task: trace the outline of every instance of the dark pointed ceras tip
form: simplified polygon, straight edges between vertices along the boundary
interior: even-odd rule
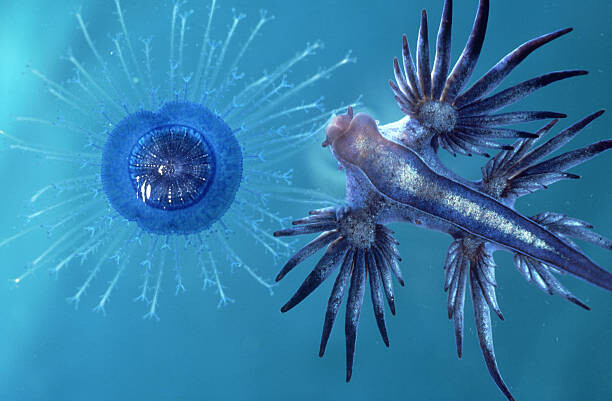
[[[379,271],[380,271],[372,251],[366,251],[366,272],[369,278],[371,293],[371,298],[375,317],[380,334],[386,346],[389,347],[389,341],[385,323],[384,314],[383,291]]]
[[[567,300],[584,309],[585,310],[590,311],[591,309],[589,306],[576,297],[570,294],[569,293],[566,297]]]
[[[445,1],[437,37],[436,51],[432,73],[432,97],[435,99],[439,99],[443,89],[450,66],[451,50],[451,37],[452,15],[452,1]]]
[[[316,265],[290,300],[281,308],[281,312],[286,312],[301,302],[315,290],[322,282],[326,280],[329,275],[336,270],[348,251],[348,245],[347,240],[343,238],[342,237],[330,244],[323,256]]]
[[[551,41],[572,31],[572,28],[565,28],[531,40],[520,46],[501,60],[493,67],[469,89],[457,98],[454,103],[455,107],[460,108],[486,95],[499,86],[502,82],[516,66],[522,62],[526,57],[538,48]]]
[[[388,264],[379,250],[375,246],[372,250],[373,255],[380,273],[382,284],[387,301],[392,315],[396,314],[392,281],[393,279],[393,275]]]
[[[417,43],[417,72],[423,96],[427,98],[431,97],[431,79],[429,55],[428,30],[426,10],[422,9],[421,22]]]
[[[356,337],[359,318],[364,297],[366,273],[365,268],[365,251],[362,249],[357,249],[354,265],[354,270],[351,279],[346,309],[345,326],[346,348],[346,381],[349,382],[352,375],[352,370],[354,358]]]
[[[348,287],[353,267],[355,256],[355,250],[350,249],[345,256],[339,273],[336,279],[331,293],[328,302],[321,339],[319,354],[320,358],[324,355],[325,349],[334,323],[347,287]]]
[[[321,234],[302,248],[293,256],[288,261],[278,274],[275,280],[277,282],[281,280],[284,276],[299,264],[314,254],[318,251],[338,238],[341,235],[336,231],[326,231]]]
[[[492,329],[489,308],[486,300],[476,279],[475,275],[470,275],[470,283],[472,295],[472,299],[479,342],[488,369],[491,376],[499,388],[510,401],[514,401],[514,398],[502,378],[497,365],[493,344]]]

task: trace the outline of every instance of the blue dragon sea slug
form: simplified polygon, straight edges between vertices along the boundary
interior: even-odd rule
[[[37,136],[31,139],[21,132],[0,131],[8,149],[23,152],[27,160],[41,159],[61,172],[41,187],[33,188],[26,228],[0,242],[0,248],[41,231],[48,234],[48,243],[25,260],[25,267],[11,281],[18,285],[38,271],[47,270],[56,275],[72,269],[80,278],[76,291],[68,300],[78,306],[88,291],[99,295],[93,309],[104,312],[117,288],[118,279],[129,271],[141,277],[141,286],[133,291],[136,299],[146,302],[146,318],[157,318],[163,281],[179,294],[187,288],[211,287],[217,291],[220,305],[232,300],[221,280],[224,269],[243,270],[270,291],[274,285],[252,266],[253,260],[244,255],[236,240],[260,244],[274,260],[290,253],[291,245],[272,236],[263,226],[289,222],[268,209],[269,202],[294,200],[313,193],[291,186],[291,171],[278,170],[273,163],[296,149],[295,145],[312,139],[316,131],[323,130],[331,112],[324,109],[321,99],[308,101],[303,90],[352,60],[350,56],[299,79],[290,71],[316,53],[322,44],[313,42],[281,64],[255,77],[249,77],[250,58],[256,56],[255,40],[272,17],[263,10],[256,18],[251,29],[242,29],[246,16],[232,10],[231,23],[220,41],[215,38],[218,1],[211,0],[208,11],[196,24],[182,1],[174,1],[164,33],[169,46],[154,47],[150,37],[135,41],[120,0],[114,0],[118,34],[105,41],[91,33],[80,10],[75,13],[83,38],[65,58],[76,75],[56,80],[32,67],[30,71],[44,83],[54,102],[50,110],[60,109],[61,117],[21,116],[16,131],[27,128]],[[196,284],[186,281],[189,275],[195,276]],[[190,25],[200,26],[202,30],[190,30]]]
[[[555,273],[566,272],[612,292],[612,275],[583,254],[572,239],[581,240],[612,250],[612,241],[594,233],[587,222],[548,211],[527,218],[513,207],[517,199],[562,179],[579,178],[567,170],[612,147],[612,139],[605,140],[551,157],[604,111],[595,112],[539,145],[540,140],[564,115],[550,112],[534,111],[495,113],[500,109],[555,81],[584,74],[586,71],[562,71],[545,74],[490,95],[525,57],[541,46],[567,33],[570,29],[559,30],[529,41],[507,55],[470,87],[465,89],[482,48],[488,17],[489,1],[481,0],[471,35],[455,66],[450,70],[450,34],[452,15],[452,0],[446,0],[437,39],[437,50],[431,72],[428,42],[427,16],[423,10],[417,46],[416,67],[413,63],[405,35],[403,39],[403,72],[396,58],[393,63],[396,83],[390,82],[396,101],[406,116],[397,122],[381,125],[365,113],[354,114],[352,108],[331,120],[323,146],[329,146],[334,156],[346,172],[346,203],[343,207],[312,210],[309,216],[294,222],[296,227],[275,232],[277,236],[322,233],[289,259],[278,275],[278,281],[299,264],[323,248],[327,250],[292,298],[280,309],[283,313],[297,305],[339,268],[325,315],[320,351],[322,356],[344,295],[348,291],[345,322],[346,344],[346,381],[351,378],[358,321],[368,280],[375,317],[383,341],[389,345],[384,316],[384,298],[388,303],[391,313],[395,315],[393,276],[403,285],[399,247],[386,223],[401,221],[448,233],[453,240],[446,254],[444,290],[448,292],[448,317],[453,318],[458,356],[462,353],[466,287],[470,287],[479,342],[488,369],[494,381],[509,400],[514,399],[500,374],[494,352],[490,311],[504,319],[496,299],[495,264],[492,255],[498,249],[513,253],[515,266],[526,278],[548,293],[557,294],[586,309],[586,305],[569,292],[556,278]],[[440,147],[454,154],[486,154],[486,148],[501,149],[482,169],[482,179],[471,182],[457,175],[440,161],[437,154]],[[542,119],[554,119],[535,134],[504,126]],[[499,138],[516,138],[512,145],[500,144]]]

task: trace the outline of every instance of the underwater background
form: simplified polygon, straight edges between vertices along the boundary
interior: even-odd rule
[[[218,309],[215,291],[202,291],[200,282],[185,283],[187,291],[177,297],[167,290],[159,306],[160,321],[142,319],[142,305],[132,302],[138,291],[138,273],[127,271],[104,314],[92,313],[99,291],[91,293],[76,311],[64,301],[80,283],[75,275],[65,274],[56,280],[43,272],[17,287],[8,282],[22,271],[28,255],[53,240],[41,235],[0,248],[0,400],[495,400],[504,398],[490,379],[483,362],[468,305],[463,359],[456,358],[452,324],[446,317],[442,265],[450,237],[396,223],[406,286],[396,288],[397,316],[387,318],[391,347],[387,350],[380,339],[368,301],[362,310],[352,382],[345,384],[343,318],[336,323],[324,359],[316,355],[332,279],[289,314],[280,314],[279,307],[292,295],[314,263],[314,258],[288,275],[270,296],[242,271],[224,275],[224,282],[235,303]],[[246,73],[253,76],[283,61],[309,43],[320,38],[326,45],[304,68],[314,69],[337,62],[350,48],[357,59],[311,89],[310,95],[323,95],[329,109],[362,97],[362,109],[384,123],[402,118],[388,85],[394,57],[401,55],[401,35],[406,32],[414,48],[421,8],[428,8],[431,44],[442,8],[442,0],[373,1],[273,1],[221,0],[214,27],[218,37],[223,37],[231,21],[231,7],[246,13],[249,28],[258,20],[260,7],[276,16],[247,53]],[[593,309],[589,313],[556,296],[550,297],[528,283],[515,270],[509,253],[496,253],[498,296],[506,321],[493,319],[497,358],[503,377],[518,400],[612,400],[612,294],[571,277],[562,277],[563,284]],[[553,70],[579,68],[590,70],[589,75],[551,85],[520,102],[514,109],[542,109],[566,113],[569,117],[556,126],[563,128],[594,111],[612,106],[612,3],[597,0],[517,1],[492,1],[487,36],[474,77],[480,76],[509,51],[530,38],[564,27],[575,27],[575,31],[535,52],[509,76],[506,86]],[[80,5],[92,37],[103,51],[111,44],[108,36],[119,31],[112,1],[53,2],[3,0],[0,6],[0,129],[18,137],[33,128],[15,123],[15,116],[59,114],[58,106],[26,68],[30,65],[57,79],[69,79],[73,70],[62,58],[70,47],[84,46],[73,12]],[[517,208],[529,216],[549,209],[591,222],[599,233],[612,237],[612,155],[607,153],[571,171],[582,176],[580,181],[562,182],[520,201]],[[0,239],[9,237],[25,225],[26,202],[35,190],[59,175],[44,163],[0,149]],[[281,166],[294,169],[294,184],[343,198],[345,174],[337,170],[330,153],[314,141]],[[153,35],[156,47],[167,44],[172,1],[124,1],[127,24],[136,37]],[[453,62],[458,57],[471,28],[477,0],[455,0],[453,22]],[[587,128],[568,146],[573,149],[610,136],[610,111]],[[458,157],[442,156],[462,174],[475,179],[485,159]],[[207,14],[207,1],[188,1],[183,8],[195,10],[189,22],[200,30]],[[585,252],[606,269],[612,269],[612,254],[583,243]],[[274,277],[281,267],[264,258],[257,271],[267,278]],[[316,206],[285,204],[280,212],[297,217]],[[255,260],[264,252],[253,243],[237,244]],[[81,49],[83,63],[93,65],[94,58]]]

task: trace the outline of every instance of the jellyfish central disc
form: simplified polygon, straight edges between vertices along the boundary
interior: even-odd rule
[[[146,204],[152,207],[167,210],[183,209],[199,201],[205,194],[213,175],[214,165],[214,158],[209,146],[200,133],[189,127],[177,125],[155,128],[142,136],[131,150],[129,158],[129,174],[138,198]]]
[[[167,102],[156,112],[141,110],[129,115],[115,125],[104,146],[101,167],[101,180],[104,191],[112,207],[128,221],[134,221],[146,232],[165,235],[198,233],[207,229],[221,218],[233,203],[242,180],[242,150],[231,128],[218,116],[203,105],[186,101]]]

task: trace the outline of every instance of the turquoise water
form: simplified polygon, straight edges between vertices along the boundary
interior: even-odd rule
[[[1,332],[0,400],[171,400],[175,399],[236,400],[361,400],[503,400],[488,374],[477,343],[470,311],[467,315],[464,357],[457,360],[451,323],[446,318],[442,263],[450,238],[413,227],[396,225],[403,258],[402,267],[407,286],[396,290],[398,316],[388,318],[391,349],[381,344],[368,301],[362,311],[352,383],[344,383],[344,336],[342,319],[337,322],[324,359],[317,358],[320,331],[331,283],[326,283],[299,307],[282,316],[278,310],[312,268],[313,260],[293,271],[270,296],[242,272],[226,274],[224,281],[236,303],[217,310],[217,295],[209,290],[202,292],[199,283],[186,283],[188,292],[176,297],[168,290],[160,303],[160,321],[142,320],[142,305],[134,302],[140,277],[128,270],[103,316],[92,312],[99,292],[91,293],[77,312],[64,301],[82,281],[70,273],[55,280],[43,272],[16,288],[7,282],[22,272],[26,260],[52,241],[39,234],[0,250],[0,305]],[[364,109],[384,123],[401,117],[388,87],[392,57],[400,55],[401,33],[416,37],[420,8],[428,8],[431,28],[437,26],[442,1],[394,1],[373,5],[369,1],[255,2],[248,1],[220,2],[217,30],[220,36],[230,22],[232,6],[247,13],[252,27],[262,6],[275,15],[248,56],[247,73],[256,73],[282,61],[309,42],[319,38],[327,45],[304,69],[333,64],[351,48],[359,62],[345,66],[308,93],[323,94],[329,108],[363,96]],[[588,313],[557,297],[550,297],[524,282],[507,254],[497,254],[499,301],[507,321],[494,323],[496,350],[502,374],[518,400],[608,400],[612,398],[611,295],[568,276],[563,283],[594,309]],[[536,52],[507,79],[512,84],[548,71],[569,68],[586,68],[591,74],[546,88],[515,106],[522,109],[549,109],[569,114],[561,127],[612,103],[610,71],[612,5],[599,1],[493,2],[485,47],[475,75],[481,74],[507,52],[533,36],[571,25],[576,31]],[[61,80],[71,77],[71,70],[61,58],[69,47],[86,55],[71,5],[29,0],[3,3],[0,20],[2,61],[0,65],[0,128],[16,136],[29,135],[29,128],[14,122],[15,115],[52,116],[60,112],[25,66],[31,65]],[[583,177],[580,181],[563,182],[521,201],[519,209],[529,215],[550,209],[593,222],[600,233],[612,237],[612,194],[609,175],[610,153],[574,170]],[[21,154],[2,151],[0,161],[0,185],[4,190],[0,237],[7,238],[23,226],[26,200],[42,185],[68,168],[23,158]],[[342,197],[343,174],[335,170],[330,154],[312,142],[282,167],[295,169],[296,184]],[[136,36],[154,35],[156,46],[166,45],[171,2],[126,2],[128,25]],[[119,32],[112,2],[82,2],[84,16],[95,42],[108,44],[107,34]],[[455,1],[454,28],[454,60],[463,46],[472,23],[477,1]],[[610,115],[605,115],[580,134],[571,145],[577,147],[609,136]],[[476,178],[483,160],[449,159],[460,173]],[[612,258],[608,252],[585,245],[585,251],[607,269],[612,268]],[[282,212],[301,217],[309,204],[285,205]],[[279,268],[266,260],[257,268],[265,277],[273,277]],[[188,6],[203,23],[207,4],[189,2]],[[255,260],[262,253],[253,243],[238,245]],[[83,62],[94,64],[93,56]]]

